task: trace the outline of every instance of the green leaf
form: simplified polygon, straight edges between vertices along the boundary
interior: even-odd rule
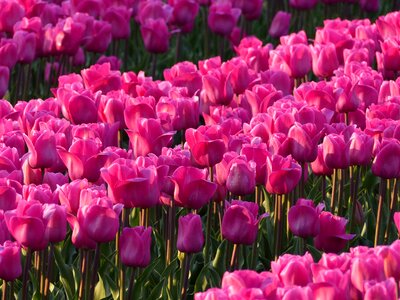
[[[212,265],[221,277],[223,275],[226,270],[226,247],[228,243],[228,241],[227,240],[223,240],[221,244],[219,246],[215,255],[215,257],[212,263]]]
[[[164,283],[165,285],[165,280],[161,280],[152,290],[152,291],[147,299],[160,299],[161,293],[163,289]]]
[[[75,285],[75,281],[72,269],[72,267],[65,264],[61,255],[60,251],[58,247],[54,247],[54,255],[56,264],[60,274],[60,280],[63,286],[68,300],[70,299],[73,300],[75,297],[76,290]]]

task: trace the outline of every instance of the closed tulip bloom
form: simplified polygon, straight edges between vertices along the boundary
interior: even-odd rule
[[[106,198],[104,199],[98,198],[100,199],[96,199],[91,203],[81,206],[78,212],[78,222],[82,225],[82,229],[87,233],[88,237],[98,243],[106,243],[111,241],[115,239],[116,234],[119,228],[119,215],[121,211],[123,206],[122,204],[118,204],[113,207],[111,202],[112,201]]]
[[[244,159],[237,158],[230,162],[226,180],[226,187],[232,194],[237,195],[245,195],[253,193],[256,185],[255,178],[256,172],[255,168],[255,164],[253,161],[249,162]]]
[[[269,35],[274,38],[279,38],[280,36],[287,35],[289,31],[290,26],[291,14],[283,11],[278,11],[275,15],[271,23],[269,30]]]
[[[385,277],[382,259],[378,256],[372,253],[363,253],[363,255],[354,258],[351,265],[351,282],[354,287],[358,290],[364,294],[366,287],[365,283],[369,281],[374,281],[379,282],[384,281]]]
[[[321,136],[321,132],[317,129],[316,125],[312,123],[302,124],[296,122],[289,130],[288,134],[288,138],[290,142],[290,152],[295,160],[299,162],[311,162],[316,159],[318,154],[318,150],[317,146]]]
[[[102,64],[97,64],[93,65],[88,68],[81,71],[81,73],[85,87],[94,93],[101,90],[104,95],[111,91],[116,91],[120,89],[122,85],[121,76],[120,71],[115,71],[111,69],[111,63],[104,63]]]
[[[182,252],[187,253],[194,253],[199,252],[202,250],[204,243],[204,237],[201,218],[198,214],[189,214],[188,215],[179,217],[178,224],[177,249]]]
[[[363,10],[367,12],[379,12],[380,0],[360,0],[360,6],[362,9]]]
[[[232,72],[225,74],[219,69],[215,69],[210,71],[202,77],[203,87],[202,91],[201,96],[204,100],[203,101],[212,105],[226,105],[230,104],[233,98],[234,94],[233,86],[231,80]]]
[[[355,234],[346,234],[346,229],[347,219],[334,215],[329,212],[321,212],[319,216],[320,222],[320,232],[314,239],[314,243],[316,248],[322,251],[327,252],[339,253],[345,246],[348,241],[354,238]]]
[[[210,27],[211,31],[215,33],[220,35],[227,36],[231,33],[237,22],[241,14],[241,10],[237,8],[232,8],[232,5],[230,1],[216,1],[209,7],[208,22],[208,26]]]
[[[323,44],[318,44],[310,47],[312,56],[312,68],[315,75],[319,77],[326,78],[332,76],[334,71],[339,67],[339,62],[337,57],[335,45],[333,43]]]
[[[301,256],[286,254],[279,257],[277,261],[271,263],[271,267],[272,273],[278,275],[281,281],[284,286],[306,286],[310,283],[312,279],[311,266],[314,261],[310,253],[306,253],[305,255]]]
[[[301,178],[302,170],[300,165],[294,161],[290,155],[286,157],[277,154],[267,158],[267,173],[266,188],[269,193],[276,194],[286,194],[291,192],[297,185]]]
[[[183,26],[192,24],[196,18],[197,15],[199,10],[199,4],[197,0],[169,0],[169,3],[171,3],[173,7],[172,15],[173,19],[173,23],[180,27],[184,27]]]
[[[132,267],[136,267],[143,268],[147,266],[150,262],[151,258],[150,249],[151,251],[151,240],[152,228],[150,227],[145,228],[141,226],[130,228],[124,228],[121,234],[119,242],[120,244],[120,248],[119,255],[122,263],[127,266]]]
[[[7,32],[12,33],[13,31],[14,24],[21,20],[24,16],[25,14],[25,10],[23,6],[17,1],[1,1],[0,4],[0,32]]]
[[[91,34],[89,37],[89,41],[85,44],[85,49],[90,52],[101,53],[105,53],[112,39],[112,27],[108,22],[95,20],[93,23]]]
[[[54,165],[59,158],[56,149],[56,143],[55,134],[49,130],[35,132],[30,138],[24,134],[24,139],[27,145],[30,154],[28,159],[29,165],[33,168],[48,168]]]
[[[322,176],[329,176],[333,174],[333,169],[328,167],[325,162],[324,157],[323,150],[323,146],[324,145],[320,144],[318,146],[318,154],[316,160],[311,163],[311,168],[314,174]]]
[[[318,1],[319,0],[290,0],[289,3],[289,5],[293,7],[293,8],[300,9],[308,10],[311,9],[317,5]]]
[[[65,239],[67,227],[66,208],[63,206],[55,204],[44,204],[43,207],[44,208],[43,212],[43,216],[45,220],[47,220],[46,230],[45,232],[46,238],[50,241],[48,242],[56,243],[60,242]]]
[[[32,201],[20,200],[16,209],[8,211],[4,214],[8,230],[18,243],[27,248],[34,250],[43,250],[47,245],[48,241],[46,238],[45,234],[47,222],[43,215],[43,207],[40,202],[33,200]]]
[[[319,216],[324,206],[323,204],[315,207],[312,200],[302,199],[298,199],[295,205],[290,208],[288,214],[289,227],[293,234],[300,237],[305,238],[310,237],[314,237],[319,234],[320,230],[320,225]]]
[[[250,245],[254,243],[257,237],[258,229],[258,211],[259,207],[256,203],[234,200],[233,200],[231,205],[228,206],[223,217],[222,224],[222,236],[226,239],[233,243],[238,244]]]
[[[0,98],[4,97],[8,89],[10,72],[8,67],[0,65]]]
[[[21,252],[20,247],[17,242],[5,241],[4,244],[0,244],[0,278],[5,281],[12,281],[16,279],[22,275]]]
[[[180,166],[173,173],[171,178],[175,185],[174,193],[174,197],[175,201],[178,206],[184,207],[192,209],[199,209],[208,203],[211,199],[215,192],[217,188],[216,184],[206,180],[207,176],[205,170],[201,170],[194,167],[188,166]]]
[[[124,39],[129,38],[130,34],[130,25],[131,9],[127,9],[127,7],[121,6],[112,6],[107,8],[102,17],[102,20],[106,21],[111,24],[112,28],[111,34],[114,39]]]
[[[354,132],[351,136],[349,142],[349,153],[350,165],[368,165],[371,161],[374,141],[372,137],[362,132]]]
[[[400,70],[400,61],[399,63],[400,58],[399,43],[400,45],[399,40],[393,37],[394,38],[391,37],[381,42],[381,46],[383,59],[383,67],[387,70],[392,71],[396,71]]]
[[[348,167],[350,163],[349,154],[348,143],[345,142],[343,135],[334,134],[330,134],[325,136],[323,140],[323,150],[324,160],[326,164],[329,168],[336,169],[344,169]]]
[[[11,238],[10,234],[7,227],[6,223],[4,219],[4,214],[3,210],[0,210],[0,244],[4,243],[6,240],[10,240]]]
[[[19,30],[15,32],[14,31],[13,40],[16,42],[18,50],[17,58],[18,56],[18,61],[22,63],[29,63],[33,62],[36,57],[36,37],[34,33],[25,31],[23,30]]]
[[[162,18],[155,19],[149,19],[140,25],[140,30],[144,45],[146,50],[151,53],[163,53],[168,51],[170,34],[165,20]]]
[[[201,126],[196,129],[190,128],[186,130],[185,135],[186,140],[190,148],[192,155],[193,159],[196,163],[202,167],[208,167],[213,166],[221,161],[226,150],[225,144],[222,138],[222,134],[219,127],[215,125],[213,126]]]
[[[14,66],[17,62],[18,58],[18,50],[16,42],[10,39],[8,40],[2,39],[4,40],[0,40],[0,66],[2,66],[6,67],[10,69],[14,67]]]
[[[381,145],[379,151],[376,155],[373,161],[371,170],[374,175],[385,179],[400,178],[400,144],[397,140],[393,139],[389,140]]]

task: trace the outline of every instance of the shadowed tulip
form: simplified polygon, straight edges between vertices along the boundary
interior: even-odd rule
[[[162,18],[155,19],[148,19],[140,25],[140,30],[144,45],[146,50],[151,53],[163,53],[168,51],[170,34],[165,20]]]
[[[130,267],[136,267],[143,268],[147,266],[150,262],[151,258],[151,242],[152,228],[150,227],[145,228],[141,226],[136,226],[138,227],[128,228],[129,227],[124,228],[121,234],[119,242],[120,242],[120,250],[119,255],[123,264]]]
[[[12,33],[14,24],[21,20],[24,16],[25,14],[25,10],[23,6],[17,1],[1,1],[0,4],[0,32],[7,32]]]
[[[267,158],[267,173],[266,188],[269,193],[276,194],[287,194],[291,192],[297,185],[301,178],[302,170],[301,166],[297,163],[293,159],[290,155],[286,157],[277,154]]]
[[[305,238],[310,237],[314,237],[319,234],[320,230],[320,225],[319,216],[324,206],[323,204],[319,204],[316,208],[311,200],[305,199],[298,199],[295,205],[290,208],[288,213],[288,217],[289,227],[293,234],[300,237]]]
[[[397,140],[391,139],[393,140],[389,140],[381,145],[380,148],[373,161],[371,169],[373,174],[382,178],[386,179],[399,178],[400,176],[400,144]]]
[[[8,67],[0,65],[0,98],[4,97],[8,89],[10,72]]]
[[[327,166],[332,169],[343,169],[347,168],[350,164],[349,151],[348,147],[350,146],[346,143],[343,135],[336,134],[332,133],[324,137],[322,145],[323,149],[323,155],[324,161]]]
[[[204,243],[204,237],[201,218],[198,214],[189,214],[184,216],[179,217],[178,221],[179,225],[178,224],[177,244],[177,248],[180,252],[189,253],[194,253],[199,252],[202,250]]]
[[[43,217],[47,222],[45,234],[46,238],[52,243],[56,243],[60,242],[65,239],[67,228],[66,210],[64,206],[59,205],[55,204],[43,204]]]
[[[345,246],[348,241],[354,238],[355,234],[346,234],[346,228],[347,220],[341,217],[333,215],[329,212],[321,212],[319,216],[320,222],[320,232],[314,239],[314,243],[316,248],[325,252],[330,252],[337,253],[341,251]]]
[[[293,8],[307,10],[311,9],[318,4],[318,0],[290,0],[289,3],[289,5],[293,7]]]
[[[94,20],[93,23],[91,33],[89,36],[89,39],[87,43],[85,43],[85,49],[90,52],[101,53],[105,53],[112,39],[112,26],[108,22],[104,21]]]
[[[16,279],[22,275],[21,252],[20,247],[17,242],[6,241],[0,244],[0,278],[5,281],[12,281]]]
[[[208,25],[212,32],[220,35],[227,36],[231,33],[237,22],[241,14],[241,10],[237,8],[232,8],[231,2],[227,1],[214,1],[212,5],[210,6],[208,16]]]
[[[175,203],[179,206],[191,209],[199,209],[208,203],[211,199],[215,192],[217,188],[216,184],[206,180],[207,176],[206,170],[197,169],[197,168],[189,166],[179,166],[174,172],[171,177],[171,178],[175,185],[174,196]]]
[[[43,208],[41,203],[37,201],[32,201],[20,200],[16,209],[5,212],[4,217],[9,231],[16,241],[25,248],[29,248],[33,250],[42,250],[47,246],[48,242],[46,238],[45,233],[47,222],[43,215]]]
[[[274,38],[278,38],[281,36],[287,35],[289,31],[291,16],[291,14],[283,11],[278,11],[275,15],[272,21],[268,32],[270,36]]]

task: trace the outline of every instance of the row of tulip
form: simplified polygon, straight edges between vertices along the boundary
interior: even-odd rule
[[[384,78],[394,78],[398,69],[391,64],[397,53],[393,43],[397,36],[399,13],[391,13],[378,19],[376,25],[366,21],[326,21],[324,28],[318,30],[316,46],[309,46],[305,32],[283,37],[279,46],[274,49],[253,37],[244,38],[236,49],[238,56],[225,62],[218,56],[197,63],[182,62],[164,71],[165,81],[155,80],[140,73],[116,71],[107,63],[62,76],[52,98],[19,102],[14,106],[4,100],[0,102],[0,178],[0,266],[4,298],[17,292],[24,300],[31,296],[79,298],[119,297],[156,298],[161,295],[172,298],[185,298],[209,286],[217,286],[224,271],[242,268],[264,270],[284,252],[302,254],[307,250],[317,257],[323,252],[341,252],[349,243],[375,245],[392,242],[398,236],[392,220],[397,209],[400,162],[399,122],[400,116],[400,82]],[[399,276],[387,272],[374,280],[391,282]],[[310,69],[325,80],[317,82],[306,81]],[[371,66],[376,52],[382,59],[377,72]],[[290,276],[296,276],[297,266],[287,271]],[[20,246],[23,250],[25,261],[22,271]],[[320,48],[320,54],[312,57],[313,48]],[[361,283],[355,286],[361,294],[365,292]],[[348,220],[351,233],[345,233]],[[379,185],[379,199],[374,198]],[[284,297],[284,290],[277,297]]]
[[[50,86],[54,86],[59,75],[69,73],[74,68],[79,68],[97,61],[100,54],[107,52],[124,58],[124,69],[129,61],[137,68],[144,67],[141,62],[151,58],[146,53],[163,53],[169,50],[171,37],[176,34],[177,46],[175,50],[178,60],[181,52],[181,35],[192,32],[202,7],[204,34],[204,57],[208,57],[210,41],[208,39],[210,29],[214,34],[224,37],[218,40],[229,39],[231,43],[237,44],[244,35],[251,33],[249,24],[262,16],[265,3],[261,0],[243,1],[231,0],[211,1],[189,0],[172,0],[165,4],[162,0],[143,1],[132,0],[120,1],[102,1],[98,0],[76,1],[33,1],[1,0],[0,5],[0,96],[3,97],[9,88],[10,99],[22,99],[26,100],[28,96],[47,95]],[[262,18],[271,24],[269,31],[270,37],[277,38],[288,33],[291,21],[290,13],[281,11],[285,5],[268,4],[267,13],[273,15]],[[288,3],[292,9],[309,10],[317,6],[318,0],[308,1],[293,0]],[[377,12],[381,1],[363,1],[359,3],[363,10]],[[341,1],[321,1],[327,6]],[[156,66],[156,55],[152,59],[154,63],[153,72]],[[353,5],[353,1],[346,1],[346,5]],[[37,82],[36,86],[30,86],[33,80]],[[145,52],[137,44],[143,44]],[[194,35],[198,41],[199,33]],[[47,84],[42,85],[44,77]],[[105,59],[100,58],[100,64]],[[220,49],[224,48],[222,43]],[[261,27],[270,25],[264,24]]]

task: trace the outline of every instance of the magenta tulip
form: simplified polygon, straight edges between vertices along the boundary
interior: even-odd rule
[[[43,208],[41,203],[37,201],[32,201],[20,200],[16,209],[5,212],[4,217],[9,231],[16,241],[25,248],[29,248],[33,250],[42,250],[47,246],[48,242],[45,234],[47,222],[43,215]]]
[[[272,21],[268,32],[271,37],[275,38],[279,38],[280,36],[287,35],[289,31],[291,16],[291,14],[283,11],[278,11],[275,15]]]
[[[54,204],[43,204],[43,217],[47,222],[45,234],[46,238],[52,243],[56,243],[60,242],[64,240],[66,235],[67,225],[66,211],[65,207],[60,205]]]
[[[20,247],[17,242],[6,241],[0,245],[0,278],[5,281],[12,281],[16,279],[22,275],[21,252]]]
[[[119,255],[123,264],[130,267],[136,267],[143,268],[147,266],[150,262],[151,258],[150,249],[151,251],[151,240],[152,228],[150,227],[145,228],[141,226],[130,228],[124,228],[121,234],[119,242],[120,242],[120,250]]]
[[[237,22],[241,14],[241,10],[237,8],[232,8],[231,2],[223,1],[214,1],[212,5],[211,5],[209,9],[208,20],[208,26],[210,27],[211,31],[215,33],[220,35],[227,36],[231,33]]]
[[[220,131],[218,126],[201,126],[196,129],[189,128],[185,133],[185,137],[191,151],[193,159],[196,163],[202,167],[208,167],[213,166],[221,161],[226,148],[225,144],[222,138],[222,134]]]
[[[267,173],[266,188],[269,193],[276,194],[286,194],[291,192],[297,185],[301,178],[302,170],[300,165],[294,161],[290,155],[286,157],[281,156],[276,154],[271,156],[272,157],[267,157]]]
[[[199,252],[202,250],[204,243],[204,237],[201,218],[198,214],[189,214],[184,216],[179,217],[178,222],[177,248],[180,252],[189,253],[194,253]]]
[[[112,27],[111,32],[113,39],[125,39],[129,38],[131,30],[130,25],[131,9],[127,9],[126,7],[122,6],[111,6],[111,7],[106,8],[101,20],[107,21]]]
[[[115,91],[120,89],[122,84],[121,79],[121,75],[119,71],[115,71],[111,70],[111,66],[110,63],[105,63],[100,65],[96,64],[86,69],[81,70],[81,73],[85,87],[94,93],[101,90],[104,95],[111,91]]]
[[[9,68],[5,66],[1,66],[0,64],[0,98],[4,97],[8,89],[10,73]]]
[[[380,177],[385,179],[398,178],[400,177],[400,143],[396,140],[393,139],[383,143],[380,147],[379,151],[376,155],[373,161],[371,169],[373,174]]]
[[[199,209],[208,203],[211,199],[215,192],[217,188],[216,184],[206,180],[207,176],[206,170],[201,170],[194,167],[188,166],[179,166],[174,172],[171,177],[171,178],[175,185],[174,196],[175,203],[179,206],[188,208],[193,209]]]
[[[341,217],[333,215],[329,212],[321,212],[319,216],[320,222],[320,232],[314,239],[315,247],[323,251],[337,253],[341,251],[345,246],[348,241],[354,238],[355,234],[346,234],[346,228],[347,220]]]
[[[310,237],[314,237],[319,234],[320,230],[320,224],[319,215],[325,205],[321,204],[315,207],[312,200],[302,199],[298,199],[295,205],[290,208],[288,213],[288,217],[289,227],[293,234],[300,237],[305,238]]]
[[[221,230],[222,236],[228,240],[233,243],[238,244],[250,245],[254,243],[257,237],[258,229],[258,212],[259,208],[256,203],[234,200],[233,200],[231,205],[228,206],[223,217]]]
[[[105,53],[112,39],[112,27],[108,22],[104,21],[102,21],[94,20],[93,22],[91,34],[88,41],[85,45],[85,49],[88,51],[98,53]]]
[[[48,130],[38,132],[34,132],[30,138],[24,134],[24,139],[30,152],[28,160],[31,167],[34,168],[48,168],[54,165],[59,158],[56,149],[56,141],[54,133]]]
[[[140,25],[140,30],[144,45],[146,50],[151,53],[163,53],[168,51],[170,34],[165,20],[162,18],[155,19],[148,19]]]
[[[329,168],[334,169],[343,169],[347,168],[350,164],[349,153],[349,144],[345,140],[343,135],[334,134],[330,134],[325,136],[323,140],[323,151],[324,161]]]
[[[305,286],[309,284],[312,279],[311,268],[311,264],[314,262],[311,254],[307,253],[302,256],[298,256],[289,254],[285,254],[279,257],[277,261],[271,263],[271,267],[272,273],[278,275],[281,281],[284,286]]]
[[[338,58],[336,52],[335,45],[332,43],[323,45],[319,44],[313,45],[315,46],[310,46],[312,57],[312,67],[313,71],[316,76],[326,78],[332,76],[334,71],[339,67],[339,63]]]

